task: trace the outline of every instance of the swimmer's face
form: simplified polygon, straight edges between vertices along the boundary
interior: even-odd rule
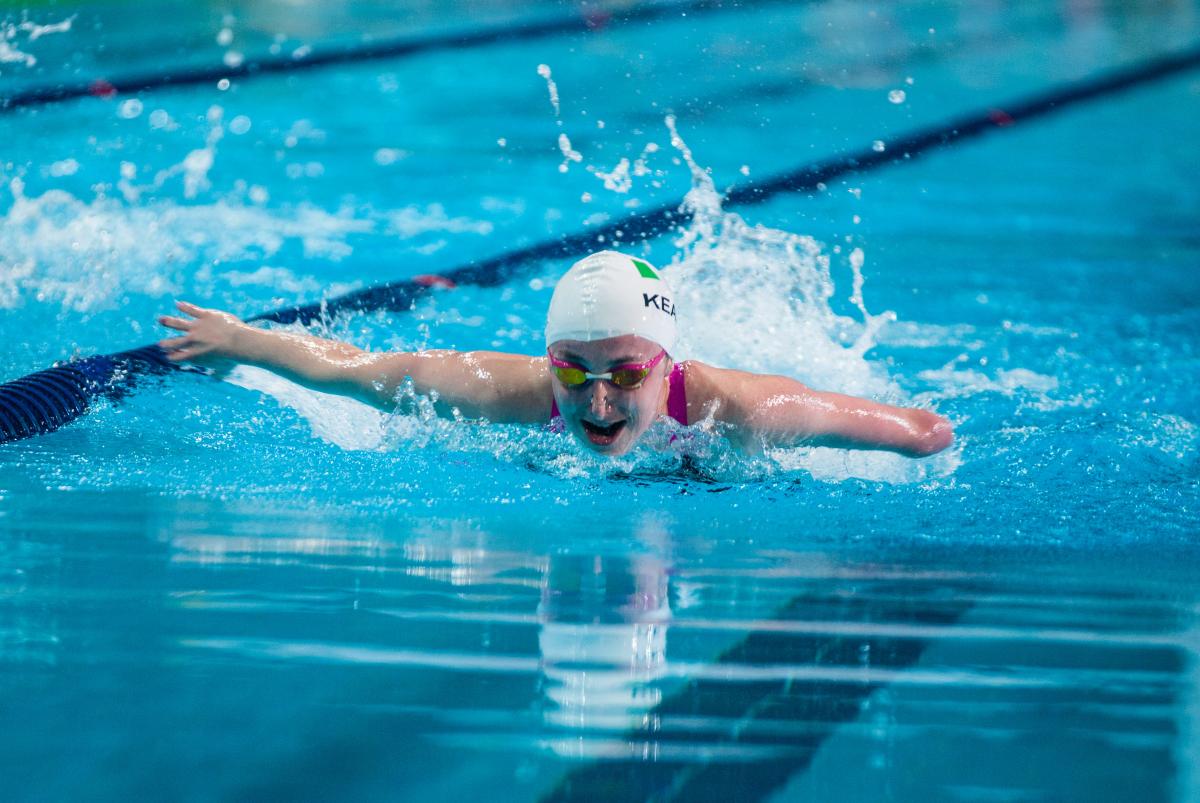
[[[621,455],[628,451],[665,408],[667,377],[671,368],[671,359],[665,358],[652,368],[645,380],[637,388],[620,388],[605,380],[593,380],[578,387],[568,387],[550,372],[553,392],[566,427],[579,441],[595,451],[610,456]],[[593,341],[561,340],[551,345],[550,351],[556,359],[576,364],[593,374],[605,373],[616,367],[647,362],[655,358],[663,349],[654,342],[634,334]]]

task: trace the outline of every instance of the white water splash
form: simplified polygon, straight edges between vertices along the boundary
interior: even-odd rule
[[[283,214],[231,200],[220,200],[212,204],[182,206],[164,201],[135,207],[102,195],[87,203],[62,190],[51,190],[35,197],[26,196],[22,179],[13,179],[9,184],[13,205],[0,220],[0,307],[16,307],[26,299],[60,303],[64,308],[86,313],[114,307],[130,293],[160,296],[178,292],[182,284],[170,266],[193,266],[200,262],[271,258],[290,241],[299,241],[306,255],[338,260],[349,253],[345,237],[374,230],[375,222],[356,218],[349,212],[332,214],[306,204]]]
[[[441,204],[432,204],[425,207],[408,206],[402,209],[386,212],[385,217],[389,224],[389,231],[406,239],[430,232],[444,232],[456,234],[469,233],[486,236],[492,233],[494,227],[490,221],[461,216],[449,217]]]
[[[613,170],[607,173],[595,167],[589,167],[590,171],[603,181],[605,189],[620,194],[627,194],[634,184],[630,175],[630,162],[628,158],[622,158]]]
[[[537,74],[543,78],[546,82],[550,100],[556,117],[560,117],[560,109],[559,96],[557,86],[553,79],[551,69],[548,64],[539,64],[537,68]]]
[[[558,139],[558,145],[563,157],[563,161],[559,167],[559,171],[563,173],[568,172],[570,162],[582,162],[582,155],[579,151],[574,150],[566,133],[560,133]]]
[[[681,358],[696,358],[717,366],[792,376],[818,390],[833,391],[906,406],[914,405],[882,365],[865,357],[894,317],[894,313],[869,313],[864,296],[863,252],[856,248],[846,260],[852,282],[851,301],[860,314],[858,319],[836,314],[829,304],[836,291],[830,256],[814,238],[746,222],[741,216],[723,211],[721,198],[707,170],[698,165],[671,117],[666,118],[672,144],[692,173],[693,184],[683,204],[693,218],[675,241],[680,253],[663,272],[674,287],[682,335]],[[954,450],[919,462],[889,453],[813,448],[769,450],[766,465],[747,458],[737,471],[805,470],[817,478],[835,480],[852,476],[892,482],[912,482],[954,471],[959,459]]]
[[[292,409],[305,418],[317,437],[348,450],[376,451],[384,447],[388,415],[355,399],[323,393],[306,388],[268,371],[254,367],[242,365],[233,369],[226,378],[227,383],[269,395],[282,405]],[[294,331],[305,332],[301,327],[288,327]]]

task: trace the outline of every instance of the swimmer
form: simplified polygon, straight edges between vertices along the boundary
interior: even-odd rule
[[[228,313],[178,301],[178,310],[189,317],[161,316],[158,322],[183,334],[160,341],[170,359],[215,367],[235,362],[258,366],[318,391],[350,396],[385,410],[395,410],[402,383],[409,379],[416,393],[436,396],[435,411],[499,423],[546,424],[568,431],[587,448],[611,457],[627,452],[660,417],[669,417],[686,427],[712,418],[741,449],[755,453],[765,447],[820,446],[891,451],[911,457],[929,456],[948,447],[954,438],[950,421],[927,410],[891,406],[847,395],[813,390],[791,378],[716,367],[694,360],[676,362],[677,320],[672,291],[656,269],[646,261],[605,250],[575,263],[559,281],[551,298],[545,331],[546,354],[533,356],[487,351],[424,350],[412,353],[364,351],[345,342],[253,327]]]

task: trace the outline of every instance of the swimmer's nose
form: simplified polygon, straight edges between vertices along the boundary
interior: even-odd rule
[[[608,382],[598,381],[592,382],[592,388],[590,408],[591,413],[596,420],[603,421],[608,409],[611,407],[609,394],[613,391],[608,387]]]

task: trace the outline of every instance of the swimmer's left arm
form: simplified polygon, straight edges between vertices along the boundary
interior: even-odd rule
[[[717,402],[715,418],[732,425],[745,446],[822,446],[893,451],[911,457],[924,457],[942,451],[953,442],[953,426],[947,419],[927,410],[892,406],[842,394],[816,391],[795,380],[781,376],[760,375],[705,367],[697,377],[701,398],[706,384],[710,389],[708,395]],[[693,394],[689,374],[689,400]]]

